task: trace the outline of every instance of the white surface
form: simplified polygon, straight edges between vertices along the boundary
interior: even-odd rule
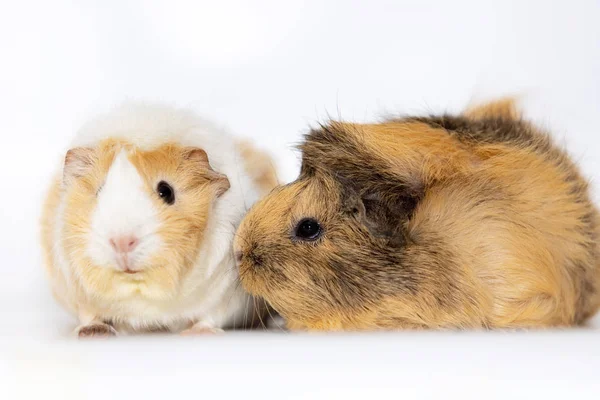
[[[0,110],[2,142],[0,216],[2,257],[0,287],[0,399],[38,394],[59,398],[178,398],[226,397],[249,392],[241,398],[374,398],[452,397],[459,394],[470,398],[598,398],[600,375],[600,337],[597,331],[571,331],[559,333],[445,333],[354,336],[244,335],[186,340],[175,338],[139,338],[99,343],[79,343],[61,338],[75,324],[51,300],[43,278],[37,241],[37,222],[41,196],[52,170],[76,128],[92,114],[128,97],[167,101],[190,106],[231,129],[236,134],[251,137],[276,154],[284,182],[295,178],[298,156],[289,149],[312,122],[332,116],[357,121],[372,120],[385,114],[458,110],[472,99],[510,93],[524,94],[528,114],[549,127],[564,141],[593,182],[598,178],[600,87],[600,2],[419,0],[407,1],[215,1],[179,2],[129,1],[57,2],[3,2],[0,12]]]

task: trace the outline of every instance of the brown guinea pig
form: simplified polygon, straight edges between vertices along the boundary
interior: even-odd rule
[[[301,174],[296,181],[278,188],[254,206],[241,223],[234,244],[243,285],[251,293],[265,298],[287,321],[291,329],[328,330],[350,330],[428,328],[440,329],[549,327],[580,324],[597,311],[600,301],[600,269],[598,255],[598,213],[589,196],[587,183],[569,157],[553,144],[549,136],[528,122],[523,121],[510,100],[501,100],[468,110],[459,116],[409,117],[376,124],[356,124],[333,122],[309,132],[300,148],[302,152]]]

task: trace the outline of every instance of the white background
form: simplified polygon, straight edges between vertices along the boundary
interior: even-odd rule
[[[208,396],[251,398],[401,398],[462,396],[476,398],[523,397],[594,397],[600,394],[600,337],[597,331],[584,329],[558,333],[439,333],[351,336],[255,335],[239,334],[210,339],[142,338],[84,344],[63,338],[75,323],[53,303],[45,284],[40,261],[37,226],[41,198],[58,160],[78,126],[90,116],[128,98],[159,100],[193,108],[242,136],[252,137],[276,157],[282,181],[291,181],[297,172],[298,156],[291,148],[311,124],[329,117],[363,122],[392,114],[457,111],[472,101],[507,94],[521,95],[527,115],[549,128],[574,156],[594,185],[598,178],[600,87],[600,2],[596,0],[562,1],[473,0],[351,1],[117,1],[57,1],[0,1],[0,311],[0,398],[9,399],[43,394],[46,398],[141,398],[204,398]]]

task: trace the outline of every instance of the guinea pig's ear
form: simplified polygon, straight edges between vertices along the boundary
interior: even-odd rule
[[[96,153],[93,148],[81,147],[78,147],[68,150],[65,156],[63,171],[63,182],[66,186],[74,180],[85,175],[94,163],[96,159]]]
[[[207,154],[203,149],[195,147],[190,147],[185,149],[184,154],[184,158],[197,163],[203,170],[204,175],[215,185],[216,194],[218,197],[225,193],[230,187],[230,183],[227,176],[214,170],[211,166]]]
[[[355,182],[342,178],[340,179],[345,209],[351,213],[374,237],[387,240],[388,245],[399,246],[406,244],[405,228],[416,207],[421,196],[419,193],[401,185],[388,184],[365,187],[358,187]]]

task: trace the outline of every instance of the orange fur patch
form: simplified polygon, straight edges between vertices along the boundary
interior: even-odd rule
[[[245,170],[261,190],[264,195],[278,185],[278,181],[276,171],[271,157],[265,152],[258,149],[250,141],[239,141],[237,144],[237,148],[242,157]]]

